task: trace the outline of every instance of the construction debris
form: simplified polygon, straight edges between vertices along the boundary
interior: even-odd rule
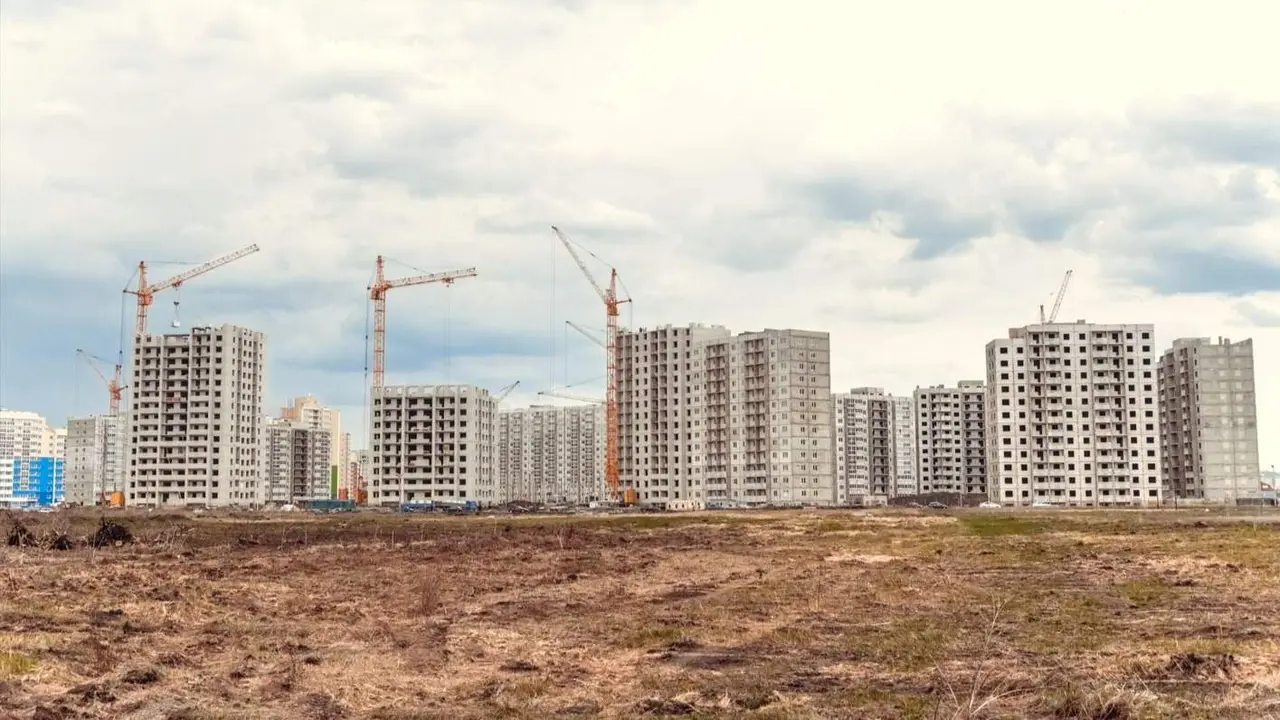
[[[96,549],[108,546],[117,546],[133,542],[133,537],[129,529],[117,523],[109,522],[103,519],[97,531],[89,538],[89,544]]]

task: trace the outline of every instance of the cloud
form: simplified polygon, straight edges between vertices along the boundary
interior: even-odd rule
[[[363,433],[366,287],[380,253],[392,277],[475,266],[479,275],[454,286],[396,289],[388,300],[388,374],[405,382],[472,381],[494,389],[520,379],[509,405],[539,400],[538,390],[585,380],[581,394],[601,394],[600,349],[565,329],[564,319],[603,327],[600,299],[548,229],[559,224],[583,249],[589,270],[603,282],[615,267],[630,297],[623,324],[718,323],[736,330],[797,326],[832,332],[836,388],[875,384],[896,391],[983,375],[982,346],[1051,304],[1065,270],[1075,270],[1061,314],[1101,321],[1155,321],[1162,344],[1180,335],[1255,338],[1263,460],[1280,452],[1280,381],[1266,360],[1280,351],[1275,319],[1280,242],[1280,93],[1271,70],[1277,12],[1271,5],[1227,3],[1212,15],[1168,4],[1085,1],[1051,10],[995,0],[870,5],[803,0],[786,8],[727,2],[383,2],[370,6],[297,0],[229,9],[193,1],[14,2],[0,16],[0,188],[0,402],[62,418],[99,402],[72,351],[82,345],[110,358],[119,341],[121,289],[140,260],[203,262],[254,242],[263,249],[156,298],[152,329],[169,324],[177,298],[182,325],[237,322],[269,334],[268,409],[306,392],[339,406],[357,439]],[[152,264],[153,279],[185,266]],[[849,27],[874,28],[850,43]]]

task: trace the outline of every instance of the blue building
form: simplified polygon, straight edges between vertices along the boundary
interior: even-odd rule
[[[64,472],[64,460],[60,458],[44,456],[31,458],[15,458],[13,466],[13,500],[17,503],[50,506],[62,503],[65,495]]]

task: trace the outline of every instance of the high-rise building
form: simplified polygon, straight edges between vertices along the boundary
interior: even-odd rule
[[[264,480],[262,490],[262,503],[275,505],[329,499],[331,495],[331,431],[325,427],[314,426],[300,420],[276,418],[265,420]]]
[[[128,438],[129,465],[126,476],[126,504],[132,506],[251,506],[260,502],[260,480],[262,472],[263,393],[265,381],[265,339],[262,333],[229,324],[218,327],[197,327],[185,334],[142,335],[135,339]]]
[[[1180,497],[1233,504],[1240,500],[1259,501],[1262,497],[1259,456],[1253,346],[1251,338],[1234,343],[1228,339],[1190,338],[1175,340],[1172,348],[1164,352],[1158,367],[1159,406],[1165,491]]]
[[[939,385],[927,388],[917,388],[913,395],[917,428],[918,448],[916,464],[921,493],[940,493],[987,494],[985,426],[985,408],[986,391],[983,381],[960,381],[954,389]]]
[[[61,503],[65,495],[64,468],[66,429],[50,427],[44,417],[32,412],[0,409],[0,507],[37,504],[46,505]]]
[[[695,442],[695,429],[701,435],[701,426],[695,418],[696,401],[701,395],[701,380],[695,380],[695,355],[702,341],[728,338],[731,334],[723,327],[692,324],[685,327],[666,326],[619,333],[618,341],[619,477],[621,486],[635,488],[640,503],[682,508],[699,507],[705,502],[701,474],[695,475],[695,450],[701,451],[701,439]]]
[[[607,498],[604,487],[604,407],[600,404],[567,407],[540,405],[525,408],[499,411],[497,436],[498,480],[500,501],[525,501],[547,503],[584,503]]]
[[[789,329],[770,329],[733,336],[701,339],[693,349],[694,394],[690,415],[694,421],[692,501],[705,503],[829,505],[835,503],[831,414],[830,345],[828,333]]]
[[[426,386],[386,386],[373,389],[370,475],[368,481],[368,502],[374,505],[393,505],[401,503],[475,501],[483,506],[500,502],[496,476],[496,428],[497,402],[485,389],[470,385],[430,385]]]
[[[894,397],[878,387],[859,387],[832,396],[835,439],[835,469],[836,503],[843,505],[883,504],[894,497],[914,495],[920,491],[916,470],[916,433],[914,408],[911,397]]]
[[[126,463],[125,445],[127,417],[120,415],[94,415],[68,420],[65,471],[66,502],[88,506],[108,502],[112,492],[124,492]]]
[[[330,439],[328,444],[330,455],[328,462],[330,479],[329,483],[331,497],[337,497],[339,488],[348,488],[349,480],[349,471],[346,459],[349,446],[348,436],[342,432],[341,413],[337,409],[323,406],[315,396],[307,395],[294,398],[289,404],[281,409],[280,418],[298,421],[308,427],[322,429],[329,433]]]
[[[1007,339],[996,339],[986,345],[987,374],[986,431],[989,499],[1006,505],[1141,506],[1159,504],[1162,499],[1159,414],[1153,326],[1149,324],[1105,325],[1082,322],[1041,324],[1011,329]]]

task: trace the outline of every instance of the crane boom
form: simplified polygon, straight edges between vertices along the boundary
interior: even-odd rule
[[[1055,322],[1059,312],[1070,281],[1074,270],[1068,269],[1065,274],[1058,292],[1055,301],[1048,319],[1049,324]]]
[[[537,395],[577,401],[598,404],[605,404],[605,400],[598,398],[594,398],[552,390],[540,391]]]
[[[610,268],[610,276],[607,288],[601,286],[592,274],[565,234],[557,226],[552,226],[552,230],[568,251],[605,305],[606,319],[605,345],[607,370],[606,377],[605,422],[606,437],[605,458],[605,482],[617,500],[623,497],[620,479],[619,456],[620,437],[617,370],[618,364],[618,310],[620,303],[631,302],[631,298],[619,299],[617,289],[619,284],[617,268]]]
[[[256,252],[260,249],[255,243],[246,247],[196,266],[156,284],[147,284],[146,263],[142,260],[138,266],[138,289],[125,289],[126,293],[137,296],[137,306],[135,328],[135,337],[146,334],[148,308],[152,304],[155,294],[167,289],[180,287],[184,282],[248,255]]]
[[[495,396],[497,403],[501,403],[521,382],[518,380],[504,387],[497,392]]]
[[[373,338],[374,353],[372,379],[372,387],[383,387],[385,375],[385,333],[386,295],[387,291],[394,288],[433,283],[451,284],[458,279],[477,276],[475,267],[460,270],[426,274],[392,280],[387,280],[384,275],[385,261],[383,255],[378,255],[376,261],[375,279],[368,288],[370,300],[373,304]]]
[[[112,363],[98,356],[81,349],[75,350],[94,371],[106,386],[109,394],[109,409],[111,417],[119,414],[123,387],[121,383],[121,373],[122,369],[119,363]],[[114,366],[114,376],[109,379],[93,361]]]
[[[602,348],[606,347],[605,341],[602,340],[588,330],[574,322],[566,320],[566,325],[572,328],[589,340]]]

